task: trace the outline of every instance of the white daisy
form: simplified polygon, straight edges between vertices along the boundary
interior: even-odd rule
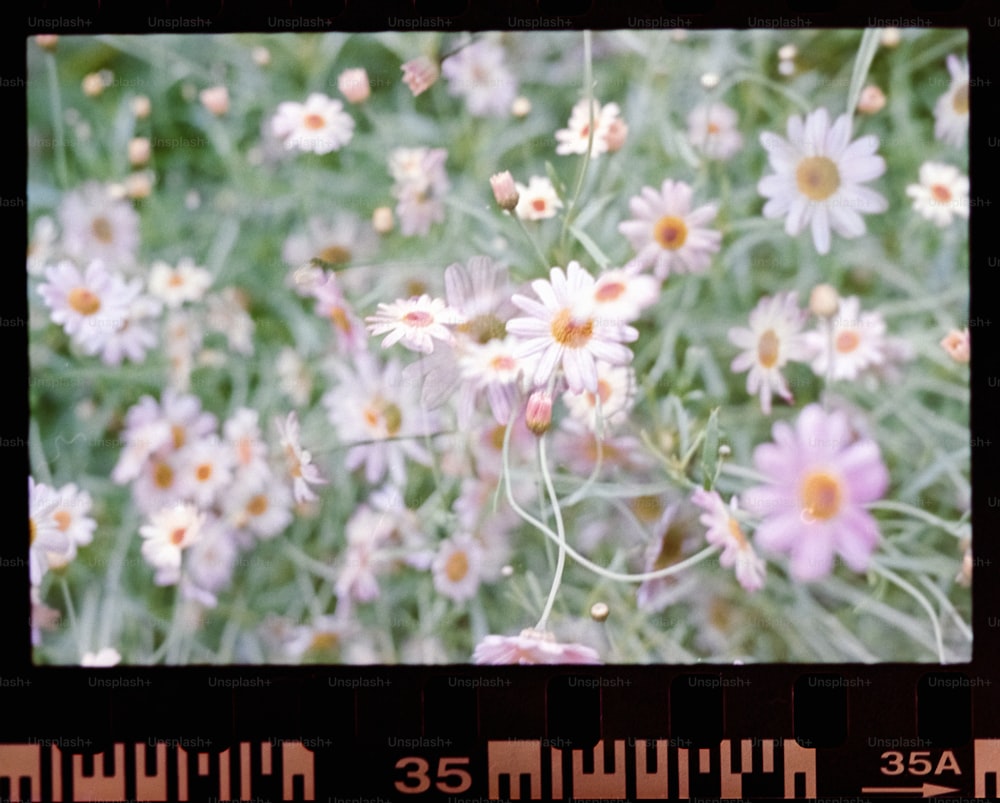
[[[707,527],[706,540],[712,545],[721,547],[723,551],[720,557],[720,564],[726,568],[735,567],[736,578],[746,591],[755,592],[764,586],[766,569],[764,560],[759,558],[749,541],[742,531],[734,514],[738,509],[737,497],[733,496],[728,509],[717,492],[699,488],[691,495],[691,501],[706,512],[698,519]]]
[[[141,512],[148,514],[181,501],[184,497],[183,483],[179,482],[180,474],[180,460],[177,452],[156,454],[144,464],[132,486],[133,500]]]
[[[797,115],[790,116],[787,127],[788,140],[770,132],[761,133],[760,140],[776,173],[760,179],[757,192],[769,199],[762,210],[766,218],[786,217],[785,232],[794,237],[810,225],[815,248],[819,254],[829,253],[831,230],[846,238],[858,238],[867,231],[861,214],[885,212],[889,204],[883,195],[860,185],[882,175],[886,168],[884,158],[874,155],[879,145],[879,137],[868,135],[851,142],[851,124],[848,115],[841,115],[831,126],[827,109],[821,108],[810,113],[804,121]]]
[[[233,454],[216,435],[210,435],[199,439],[184,447],[178,454],[178,488],[183,497],[194,502],[202,508],[209,508],[229,487],[232,480]]]
[[[970,80],[968,63],[960,60],[952,54],[947,57],[947,65],[951,80],[949,88],[936,102],[934,111],[935,119],[935,137],[955,147],[961,147],[968,141]]]
[[[72,262],[63,261],[45,271],[46,282],[39,286],[38,291],[49,309],[52,320],[63,327],[64,331],[92,354],[100,349],[106,336],[120,327],[128,312],[128,305],[134,296],[117,274],[112,274],[99,262],[91,262],[83,274]]]
[[[639,318],[643,310],[653,305],[658,301],[660,292],[660,282],[653,277],[640,273],[641,265],[633,264],[627,267],[607,270],[598,276],[595,282],[593,297],[599,316],[606,319],[617,319],[627,323]]]
[[[598,431],[597,413],[598,399],[600,399],[600,413],[603,430],[624,423],[634,403],[636,388],[635,373],[631,366],[614,366],[598,362],[597,366],[598,382],[596,391],[585,391],[579,394],[569,390],[564,394],[563,399],[571,416],[587,425],[593,431]]]
[[[811,353],[804,335],[800,331],[806,319],[806,313],[797,306],[797,292],[792,291],[761,299],[749,316],[750,328],[740,327],[729,329],[728,340],[745,351],[732,360],[731,370],[735,372],[749,371],[746,391],[752,395],[759,392],[762,411],[767,415],[771,414],[771,394],[775,393],[787,402],[791,402],[793,397],[781,370],[791,360],[806,360]]]
[[[270,476],[270,470],[267,463],[267,447],[263,440],[259,424],[259,415],[257,411],[247,408],[238,408],[224,424],[223,429],[226,447],[229,451],[237,485],[252,485]]]
[[[56,491],[58,500],[50,515],[58,528],[68,539],[67,549],[63,551],[47,551],[46,560],[50,568],[61,568],[75,558],[78,547],[90,544],[93,540],[93,533],[97,526],[95,520],[89,516],[92,506],[92,500],[90,494],[77,488],[75,484],[71,483]]]
[[[589,107],[586,99],[582,99],[573,106],[567,127],[556,132],[555,136],[558,143],[556,153],[560,155],[583,154],[587,152],[589,140],[591,143],[591,158],[595,158],[601,154],[610,151],[609,144],[621,147],[619,140],[624,138],[621,128],[623,124],[619,117],[620,107],[613,102],[602,106],[595,98]],[[592,140],[590,136],[591,112],[594,128]],[[609,143],[609,133],[612,139]]]
[[[195,302],[201,300],[212,281],[211,275],[206,269],[196,266],[191,258],[182,258],[175,269],[163,261],[156,261],[151,265],[149,281],[149,291],[173,310],[187,302]]]
[[[517,341],[510,336],[501,340],[491,340],[483,344],[471,343],[466,346],[458,359],[461,375],[475,394],[484,393],[490,406],[491,412],[498,423],[505,424],[509,421],[522,379],[531,369],[531,363],[515,356]]]
[[[859,297],[842,298],[836,318],[820,321],[820,330],[806,333],[804,337],[808,348],[816,355],[812,362],[812,368],[817,375],[834,379],[854,380],[866,370],[878,367],[885,361],[886,334],[886,324],[880,313],[873,311],[861,312]],[[832,371],[829,371],[831,357],[833,362]]]
[[[736,112],[724,103],[715,102],[707,105],[700,105],[691,111],[687,117],[688,129],[688,138],[692,146],[704,153],[708,159],[728,160],[743,147],[743,137],[736,127],[738,119]]]
[[[374,255],[378,246],[378,240],[369,223],[351,212],[338,212],[329,217],[313,216],[308,219],[304,228],[296,230],[284,242],[282,248],[282,258],[290,266],[297,268],[316,258],[336,268],[364,262]]]
[[[462,48],[455,54],[445,58],[441,66],[441,72],[449,84],[449,94],[464,97],[468,113],[474,117],[493,116],[506,116],[517,93],[517,79],[506,66],[504,48],[497,43],[487,40],[480,40]]]
[[[395,182],[392,192],[397,201],[396,211],[400,225],[400,233],[406,236],[425,236],[433,224],[444,221],[445,210],[442,198],[451,185],[443,166],[448,152],[442,148],[397,148],[390,153],[389,168]]]
[[[339,657],[341,646],[351,637],[356,635],[353,631],[356,627],[343,617],[324,615],[316,618],[311,625],[298,625],[289,636],[285,649],[289,657],[299,661],[313,659],[328,659]]]
[[[427,90],[439,79],[440,73],[438,65],[425,56],[421,56],[408,61],[401,66],[403,73],[402,79],[414,96],[418,96]]]
[[[527,186],[516,181],[515,185],[519,196],[515,211],[519,218],[534,221],[551,218],[557,214],[557,209],[562,208],[563,204],[559,198],[550,180],[546,177],[531,176]]]
[[[57,214],[63,232],[62,245],[69,255],[82,262],[98,259],[110,266],[127,265],[133,263],[140,243],[139,216],[128,201],[115,198],[106,186],[92,180],[79,188],[66,194],[59,206]]]
[[[512,297],[512,302],[529,316],[509,320],[506,331],[523,340],[516,353],[517,358],[529,358],[540,354],[533,381],[536,386],[545,386],[560,365],[571,390],[598,392],[597,359],[616,365],[632,362],[632,351],[624,344],[638,339],[637,330],[620,322],[599,319],[594,298],[594,278],[575,261],[571,261],[565,271],[560,267],[552,267],[549,280],[537,279],[531,283],[538,300],[517,294]]]
[[[48,567],[47,553],[65,554],[70,548],[70,536],[60,528],[59,523],[53,515],[61,501],[58,493],[46,484],[38,483],[29,474],[29,565],[31,585],[38,586]]]
[[[321,93],[311,93],[304,104],[291,101],[281,102],[271,122],[271,131],[283,141],[286,149],[297,149],[322,155],[338,150],[351,141],[355,125],[353,119],[343,111],[342,101],[332,99]]]
[[[458,535],[442,542],[431,566],[435,589],[443,595],[457,602],[463,601],[474,597],[480,585],[480,569],[482,561],[482,551],[477,541],[470,535]]]
[[[279,535],[292,523],[293,517],[291,509],[293,502],[292,495],[286,485],[264,478],[258,482],[238,485],[232,493],[228,495],[225,504],[226,519],[233,527],[243,530],[248,530],[260,538],[269,539]]]
[[[921,165],[919,173],[920,184],[910,184],[905,191],[913,200],[913,209],[941,228],[947,227],[956,216],[969,219],[969,180],[967,176],[962,175],[956,167],[936,162],[926,162]]]
[[[447,306],[444,300],[424,295],[406,300],[401,299],[389,304],[379,302],[377,314],[366,318],[367,327],[373,336],[386,334],[381,347],[386,348],[398,342],[411,349],[425,353],[433,352],[435,339],[449,343],[453,342],[453,335],[447,326],[466,322],[464,316]]]
[[[349,547],[344,551],[340,574],[335,584],[338,599],[346,601],[368,602],[377,598],[380,593],[377,576],[389,563],[382,549],[391,532],[391,527],[388,523],[385,514],[375,511],[366,504],[360,504],[348,521],[345,528]]]
[[[248,300],[245,292],[238,287],[226,287],[215,293],[209,294],[206,299],[206,311],[205,320],[208,330],[225,334],[230,349],[240,354],[249,355],[253,354],[253,337],[255,326],[253,319],[247,311]]]
[[[296,502],[302,503],[315,500],[317,496],[310,486],[327,484],[327,480],[322,477],[318,467],[312,464],[312,457],[310,452],[302,448],[300,440],[300,427],[296,411],[291,411],[283,422],[279,417],[274,420],[280,436],[280,443],[285,455],[288,474],[292,478],[293,494]]]
[[[140,527],[140,534],[144,540],[141,550],[142,556],[156,571],[155,581],[157,585],[173,585],[179,581],[182,561],[182,553],[199,539],[205,516],[195,506],[188,504],[178,504],[163,508],[152,515],[149,523]]]
[[[100,340],[91,343],[85,350],[89,353],[99,353],[102,361],[107,365],[120,365],[125,358],[132,362],[141,363],[145,360],[147,353],[156,347],[159,341],[159,320],[162,310],[162,306],[159,300],[143,294],[141,290],[141,280],[137,278],[130,282],[123,297],[127,304],[127,311],[120,324],[104,334]]]
[[[634,218],[619,224],[618,231],[628,239],[636,252],[635,262],[643,267],[652,267],[657,278],[664,279],[673,271],[683,273],[702,273],[708,268],[712,254],[720,249],[721,233],[705,227],[717,214],[717,205],[707,204],[691,210],[693,191],[687,183],[669,180],[664,181],[659,192],[650,187],[643,187],[640,194],[630,199],[630,209]]]

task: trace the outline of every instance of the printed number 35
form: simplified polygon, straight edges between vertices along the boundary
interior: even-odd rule
[[[469,764],[469,757],[439,758],[435,786],[440,792],[454,793],[463,792],[471,788],[472,780],[470,773],[458,766]],[[401,758],[395,765],[396,770],[412,767],[406,774],[406,780],[395,781],[395,787],[398,791],[409,794],[423,793],[431,787],[431,779],[427,776],[430,766],[428,761],[419,757],[412,756]],[[450,784],[448,778],[455,778]]]

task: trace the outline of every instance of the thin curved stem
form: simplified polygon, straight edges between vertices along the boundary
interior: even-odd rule
[[[547,465],[547,458],[545,446],[545,438],[543,434],[538,440],[538,458],[543,481],[551,503],[556,524],[559,550],[554,578],[546,603],[536,628],[539,631],[544,631],[560,586],[565,565],[566,551],[566,544],[564,523],[558,499],[555,492]]]

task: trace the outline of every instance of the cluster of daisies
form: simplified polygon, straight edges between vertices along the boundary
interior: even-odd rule
[[[471,255],[424,277],[381,268],[374,257],[393,232],[412,243],[455,223],[450,212],[461,164],[448,173],[449,143],[381,150],[383,197],[393,199],[366,220],[346,209],[310,216],[281,246],[290,291],[313,320],[288,325],[293,340],[320,330],[323,348],[285,346],[275,359],[276,392],[258,405],[244,399],[219,419],[191,391],[191,371],[255,353],[247,295],[233,286],[213,291],[214,273],[187,257],[174,264],[140,261],[139,217],[124,187],[90,182],[64,194],[55,218],[37,221],[28,260],[35,302],[66,335],[69,352],[111,366],[149,363],[164,371],[163,392],[140,399],[125,412],[111,481],[125,490],[142,521],[135,535],[152,584],[177,587],[179,599],[212,610],[232,584],[240,556],[288,533],[296,520],[337,509],[336,533],[305,542],[299,565],[330,586],[334,614],[315,610],[308,625],[272,616],[260,630],[275,660],[452,661],[456,654],[422,618],[428,613],[475,634],[468,652],[477,663],[598,663],[596,648],[558,640],[549,624],[567,556],[599,576],[634,583],[634,607],[650,615],[691,595],[697,572],[677,569],[691,550],[707,546],[742,594],[766,588],[769,562],[803,584],[830,576],[838,560],[854,573],[867,571],[883,537],[868,507],[890,489],[888,463],[864,419],[829,392],[838,381],[877,387],[900,376],[916,353],[909,340],[892,335],[884,313],[828,284],[761,296],[743,324],[726,331],[726,362],[772,422],[771,439],[752,448],[752,479],[739,494],[721,494],[712,476],[696,484],[683,464],[647,437],[649,390],[632,365],[661,309],[664,283],[695,281],[710,272],[723,250],[728,212],[717,194],[664,171],[618,202],[617,242],[599,245],[630,257],[623,263],[569,257],[524,280],[501,258]],[[821,109],[788,117],[784,132],[758,135],[768,167],[756,186],[765,220],[781,220],[788,237],[807,234],[817,255],[830,254],[836,237],[855,240],[868,234],[866,217],[887,212],[891,202],[870,185],[888,172],[877,135],[854,136],[853,116]],[[422,55],[403,64],[401,80],[415,99],[442,82],[474,118],[524,117],[532,111],[499,37],[480,36],[438,59]],[[352,66],[338,75],[339,100],[318,92],[271,107],[261,137],[304,161],[360,146],[372,86],[364,67]],[[69,483],[58,490],[29,477],[31,581],[37,621],[50,615],[41,598],[44,574],[67,565],[101,530],[88,493]],[[620,104],[587,97],[572,105],[566,125],[550,135],[550,153],[602,166],[632,146]],[[528,168],[526,184],[504,169],[490,179],[500,229],[514,218],[527,240],[554,219],[570,224],[576,198]],[[589,563],[584,553],[609,538],[610,526],[591,522],[594,486],[663,487],[665,462],[674,492],[659,493],[652,515],[639,514],[639,495],[623,505],[630,574]],[[552,572],[539,545],[547,538],[554,543],[558,562],[541,619],[515,633],[490,632],[503,617],[482,611],[482,599],[499,600],[501,582],[520,572]],[[907,192],[919,214],[941,229],[968,215],[968,178],[946,161],[926,161]],[[748,149],[736,110],[716,99],[687,112],[686,145],[703,160],[726,162]],[[963,149],[968,129],[968,67],[953,56],[946,61],[952,84],[935,105],[935,136],[946,148]],[[415,620],[396,646],[363,624],[385,603]],[[969,362],[968,329],[947,333],[940,345],[955,362]],[[229,95],[209,87],[199,100],[215,118],[230,115]],[[788,372],[796,362],[815,375],[794,395]],[[876,86],[862,93],[858,112],[877,114]],[[84,655],[90,666],[116,661],[117,652]],[[205,345],[208,333],[224,336],[230,354]],[[140,145],[132,145],[132,164],[147,162]],[[794,407],[804,397],[802,408],[776,412],[774,398]]]

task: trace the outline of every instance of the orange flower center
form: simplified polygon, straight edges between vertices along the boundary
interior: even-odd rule
[[[181,527],[173,530],[169,537],[170,542],[176,546],[180,546],[183,542],[187,532],[187,528]]]
[[[323,652],[333,650],[338,647],[339,641],[337,634],[327,632],[317,633],[310,642],[309,649],[311,651]]]
[[[843,488],[839,479],[828,472],[820,470],[809,473],[801,485],[800,496],[804,511],[813,519],[828,520],[836,515],[840,509],[843,499]]]
[[[667,215],[660,218],[654,225],[653,235],[657,242],[664,248],[670,250],[676,250],[683,246],[687,238],[688,230],[683,218]]]
[[[366,422],[370,428],[376,429],[380,423],[384,425],[387,437],[393,437],[400,431],[402,420],[402,412],[397,405],[380,400],[376,400],[376,402],[365,409],[363,414]]]
[[[344,334],[349,334],[352,328],[350,321],[345,310],[341,307],[333,307],[330,311],[329,316],[331,320]]]
[[[588,391],[585,393],[585,397],[591,406],[596,406],[596,401],[598,394],[603,405],[607,404],[613,392],[610,383],[604,379],[599,379],[598,384],[598,392],[596,395]]]
[[[547,204],[545,200],[541,198],[537,198],[531,201],[531,205],[534,210],[538,212],[542,212],[546,210]]]
[[[96,217],[91,224],[91,231],[95,238],[104,244],[111,244],[114,239],[114,234],[112,226],[106,218],[102,217]]]
[[[610,281],[599,286],[595,293],[596,300],[600,302],[607,302],[612,301],[620,297],[626,290],[626,286],[624,282],[618,281]]]
[[[746,547],[748,545],[747,540],[735,518],[729,516],[728,523],[728,528],[731,535],[737,542],[741,549]]]
[[[719,125],[713,122],[709,122],[707,126],[707,130],[709,134],[715,134],[719,133],[720,129]]]
[[[957,89],[954,94],[952,102],[954,111],[960,114],[968,114],[969,110],[969,83],[967,82]]]
[[[816,201],[821,201],[831,196],[840,186],[840,175],[837,165],[830,159],[824,156],[816,156],[803,159],[799,164],[796,170],[796,179],[799,191],[810,199]]]
[[[258,494],[250,499],[246,506],[246,512],[253,516],[258,516],[263,514],[268,509],[269,505],[267,496],[263,494]]]
[[[69,527],[72,521],[72,517],[70,513],[64,510],[58,510],[52,515],[57,524],[58,528],[62,531],[66,531]]]
[[[186,432],[183,426],[176,424],[171,427],[173,443],[175,449],[180,449],[184,444],[186,440]]]
[[[171,276],[168,281],[168,285],[172,287],[178,287],[184,284],[184,278],[180,274],[175,272]]]
[[[35,523],[33,518],[29,518],[29,526],[30,540],[29,544],[33,545],[37,535],[37,526]]]
[[[839,332],[835,340],[835,347],[837,351],[845,354],[854,351],[860,345],[860,338],[856,331],[850,330]]]
[[[448,558],[445,564],[445,574],[451,582],[456,583],[463,579],[468,572],[469,564],[467,556],[464,552],[457,551]]]
[[[760,336],[758,343],[758,362],[765,368],[770,368],[776,364],[779,356],[780,342],[774,330],[769,329]]]
[[[201,482],[207,481],[211,476],[213,472],[212,464],[208,463],[204,463],[197,466],[195,473],[196,479]]]
[[[515,369],[517,365],[515,360],[511,356],[505,355],[499,355],[490,360],[490,366],[493,370],[500,371],[510,371]]]
[[[304,127],[311,130],[319,130],[325,127],[326,121],[323,116],[315,113],[305,115],[302,122]]]
[[[570,308],[564,308],[554,318],[551,325],[551,333],[556,342],[568,348],[581,348],[588,343],[593,333],[594,323],[592,318],[582,322],[574,321]]]
[[[936,184],[931,186],[930,191],[935,200],[940,203],[946,203],[950,201],[952,197],[951,191],[945,186],[941,184]]]
[[[97,312],[101,307],[101,303],[99,297],[91,291],[82,287],[77,287],[70,291],[67,297],[69,305],[78,313],[89,316]]]

